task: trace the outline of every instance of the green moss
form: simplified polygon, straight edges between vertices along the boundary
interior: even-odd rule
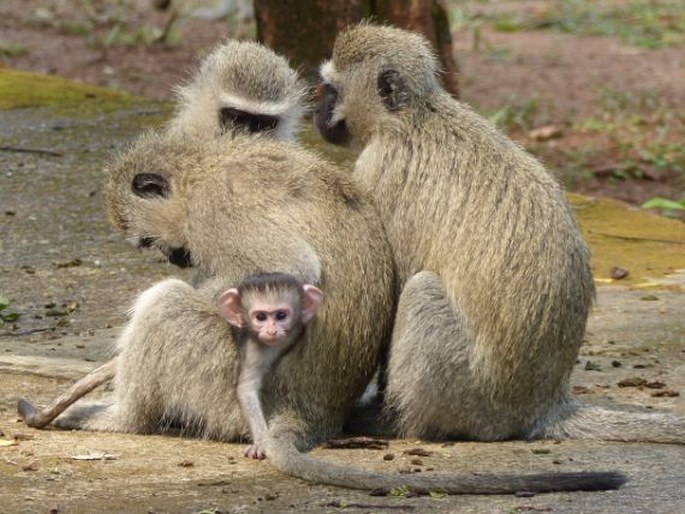
[[[70,113],[84,109],[91,114],[94,108],[100,111],[115,110],[141,101],[130,95],[104,88],[73,81],[59,77],[12,70],[7,68],[0,68],[0,109],[4,110],[35,107],[50,107],[56,109],[68,109]]]
[[[627,205],[617,200],[591,198],[569,193],[569,198],[576,211],[583,234],[592,251],[592,267],[596,280],[600,283],[615,283],[642,287],[659,284],[664,277],[677,271],[685,269],[685,224],[681,221],[665,218]],[[626,268],[630,273],[628,277],[615,282],[611,278],[611,269],[616,266]]]

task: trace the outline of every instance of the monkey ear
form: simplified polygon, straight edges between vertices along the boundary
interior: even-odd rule
[[[306,323],[314,317],[323,301],[323,292],[318,288],[309,284],[304,284],[303,286],[302,315],[302,322]]]
[[[150,199],[159,197],[166,198],[169,196],[170,190],[170,185],[167,179],[162,175],[155,173],[138,173],[133,177],[131,187],[133,194],[142,198]]]
[[[227,290],[220,296],[218,304],[220,314],[232,325],[238,328],[241,328],[243,323],[242,309],[242,305],[238,289],[232,288]]]
[[[391,69],[387,69],[378,74],[377,83],[378,93],[382,100],[387,110],[392,112],[398,110],[407,104],[407,96],[404,81],[397,70]]]

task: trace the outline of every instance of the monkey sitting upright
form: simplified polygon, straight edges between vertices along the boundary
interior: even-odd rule
[[[404,435],[415,437],[496,440],[515,438],[593,438],[630,441],[685,443],[685,419],[676,415],[617,412],[583,404],[569,395],[569,379],[578,355],[595,290],[586,247],[569,204],[555,179],[538,161],[467,106],[452,98],[439,84],[437,58],[427,42],[421,35],[391,27],[360,23],[338,34],[331,59],[321,66],[323,85],[314,121],[325,140],[340,144],[350,141],[364,147],[355,164],[355,178],[374,198],[392,245],[401,292],[389,355],[386,396],[387,407]]]
[[[323,291],[311,284],[302,284],[292,275],[280,273],[252,275],[242,281],[239,285],[224,292],[219,299],[219,312],[234,328],[235,340],[240,349],[240,370],[238,380],[237,395],[243,412],[249,423],[253,443],[245,451],[246,456],[257,459],[265,459],[264,443],[268,429],[259,396],[264,378],[276,365],[279,359],[289,351],[301,338],[305,326],[316,314],[323,300]]]

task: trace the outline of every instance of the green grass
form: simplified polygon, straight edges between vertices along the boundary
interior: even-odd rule
[[[669,46],[685,45],[685,5],[682,0],[629,0],[624,2],[615,0],[551,0],[544,8],[519,12],[502,12],[490,15],[469,15],[468,9],[474,6],[464,6],[463,2],[453,1],[451,20],[458,25],[470,25],[484,21],[490,23],[495,30],[506,32],[543,29],[551,29],[570,34],[617,37],[628,44],[639,47],[651,49]],[[476,5],[487,2],[467,2]]]

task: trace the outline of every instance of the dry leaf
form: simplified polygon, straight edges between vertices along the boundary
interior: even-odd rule
[[[100,460],[115,460],[118,458],[113,455],[100,452],[87,454],[79,455],[72,455],[68,456],[73,460],[89,461]]]

